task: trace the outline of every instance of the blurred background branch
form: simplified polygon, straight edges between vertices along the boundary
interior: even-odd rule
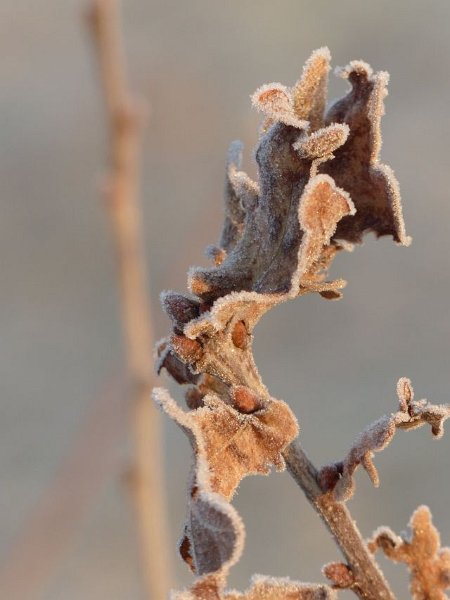
[[[152,348],[154,338],[142,237],[139,201],[139,173],[144,104],[130,91],[127,78],[118,4],[115,0],[95,0],[92,6],[90,17],[99,66],[99,73],[104,95],[106,112],[109,122],[111,149],[111,167],[105,183],[105,206],[111,221],[116,254],[118,280],[121,298],[122,318],[131,391],[130,396],[130,410],[134,449],[134,460],[131,470],[130,483],[136,506],[137,526],[141,547],[141,565],[149,600],[164,598],[168,591],[170,579],[166,491],[163,470],[162,442],[160,416],[150,399],[150,393],[153,385]]]

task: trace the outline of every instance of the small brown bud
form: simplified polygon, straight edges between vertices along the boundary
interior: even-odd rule
[[[170,344],[175,353],[185,362],[190,364],[199,361],[203,355],[203,349],[200,343],[196,340],[192,340],[184,336],[173,334],[170,338]]]
[[[169,317],[175,325],[182,329],[185,324],[198,317],[200,313],[199,304],[198,302],[184,295],[172,292],[167,292],[162,295],[161,300],[163,308]]]
[[[324,493],[330,491],[334,489],[342,473],[343,466],[342,462],[323,466],[320,470],[318,476],[319,484]]]
[[[234,345],[238,348],[244,350],[248,347],[249,335],[247,329],[243,321],[237,321],[233,328],[232,335],[232,340]]]
[[[320,296],[328,300],[337,300],[341,299],[342,295],[343,294],[338,291],[332,290],[326,290],[319,292]]]
[[[232,400],[234,408],[240,412],[245,414],[249,414],[254,412],[262,407],[260,400],[256,394],[249,388],[245,386],[236,386],[232,388],[231,395]]]
[[[201,296],[210,292],[211,292],[211,288],[207,281],[198,273],[192,276],[189,283],[192,293],[198,296]]]
[[[355,582],[354,576],[350,568],[346,564],[342,563],[329,563],[324,566],[322,570],[324,575],[333,583],[336,588],[341,589],[345,589],[353,586]]]

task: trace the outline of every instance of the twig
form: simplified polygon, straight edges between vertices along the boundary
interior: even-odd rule
[[[125,395],[125,377],[114,377],[94,399],[75,440],[61,466],[59,472],[13,542],[0,569],[0,598],[19,600],[35,600],[46,590],[52,576],[66,555],[67,550],[79,529],[80,522],[89,509],[107,478],[118,471],[122,459],[117,449],[124,433]]]
[[[145,265],[140,226],[140,212],[138,204],[139,158],[141,143],[142,115],[137,102],[129,90],[126,74],[124,53],[117,4],[116,0],[95,0],[92,9],[92,24],[110,129],[111,147],[111,168],[107,184],[107,210],[112,223],[118,269],[119,284],[121,296],[123,325],[129,374],[132,385],[132,398],[131,414],[135,455],[132,482],[136,503],[139,533],[141,538],[142,562],[148,596],[153,600],[164,598],[170,586],[166,506],[162,464],[160,416],[150,400],[150,392],[153,383],[151,359],[153,332],[145,274]]]
[[[306,455],[297,439],[285,450],[284,455],[288,469],[293,478],[303,491],[309,502],[320,516],[347,560],[355,581],[353,590],[361,600],[396,600],[373,556],[369,551],[360,533],[345,504],[335,501],[331,492],[324,493],[321,489],[317,480],[317,471]]]

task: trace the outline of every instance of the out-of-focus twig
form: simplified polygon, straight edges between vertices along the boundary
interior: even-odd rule
[[[124,435],[124,419],[126,402],[125,377],[114,376],[94,400],[86,415],[75,440],[60,468],[59,472],[12,543],[0,568],[0,598],[15,600],[36,600],[45,592],[53,575],[66,555],[69,547],[80,527],[80,522],[88,511],[108,477],[120,470],[122,458],[118,448]]]
[[[160,416],[149,399],[153,381],[151,353],[153,334],[140,223],[141,217],[138,203],[139,187],[139,162],[141,146],[142,116],[142,105],[130,91],[126,74],[125,60],[118,8],[116,0],[94,0],[90,15],[109,124],[111,149],[111,165],[106,187],[106,206],[112,225],[116,254],[122,309],[122,316],[129,374],[132,385],[131,404],[131,415],[134,445],[134,464],[132,470],[132,487],[136,502],[137,516],[141,546],[142,566],[149,599],[159,600],[165,597],[169,588],[169,553],[167,547],[167,522],[162,463]]]

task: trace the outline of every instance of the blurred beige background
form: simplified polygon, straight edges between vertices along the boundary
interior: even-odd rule
[[[409,249],[398,248],[389,240],[368,239],[363,247],[334,261],[333,274],[349,280],[343,301],[331,304],[312,296],[273,310],[256,329],[256,355],[264,379],[274,395],[289,402],[300,419],[302,442],[316,465],[341,457],[362,427],[395,407],[395,385],[399,376],[411,376],[417,395],[438,402],[449,402],[450,376],[449,260],[450,235],[450,2],[409,0],[363,2],[356,0],[163,1],[123,0],[123,15],[133,86],[151,101],[152,113],[146,135],[143,190],[144,224],[158,337],[164,334],[169,324],[158,308],[158,293],[162,288],[185,289],[185,271],[191,264],[206,264],[202,249],[216,240],[220,230],[224,160],[228,143],[239,136],[246,144],[245,168],[253,174],[252,154],[259,118],[251,109],[248,95],[263,82],[294,83],[312,49],[328,44],[336,66],[358,57],[392,74],[384,124],[383,159],[395,169],[402,191],[407,229],[415,240]],[[0,559],[4,559],[28,515],[54,477],[96,395],[123,360],[110,232],[96,188],[105,163],[105,124],[88,39],[81,16],[86,3],[76,0],[2,0],[0,7],[0,134],[0,254],[1,260],[0,365]],[[320,565],[339,556],[325,530],[287,474],[244,480],[236,502],[248,529],[244,556],[232,573],[230,583],[243,589],[253,572],[320,582]],[[85,515],[40,600],[135,600],[142,599],[132,517],[126,492],[118,474],[108,478]],[[437,444],[425,428],[411,433],[399,433],[390,447],[377,457],[382,486],[374,491],[361,473],[351,509],[366,536],[381,523],[402,531],[416,505],[429,503],[445,543],[450,544],[449,435]],[[191,580],[174,546],[182,527],[189,451],[186,439],[172,424],[166,423],[169,499],[176,574],[180,585]],[[402,567],[387,567],[400,598],[407,597]],[[333,77],[330,96],[342,95],[346,84]],[[116,447],[125,468],[128,447],[124,438]]]

